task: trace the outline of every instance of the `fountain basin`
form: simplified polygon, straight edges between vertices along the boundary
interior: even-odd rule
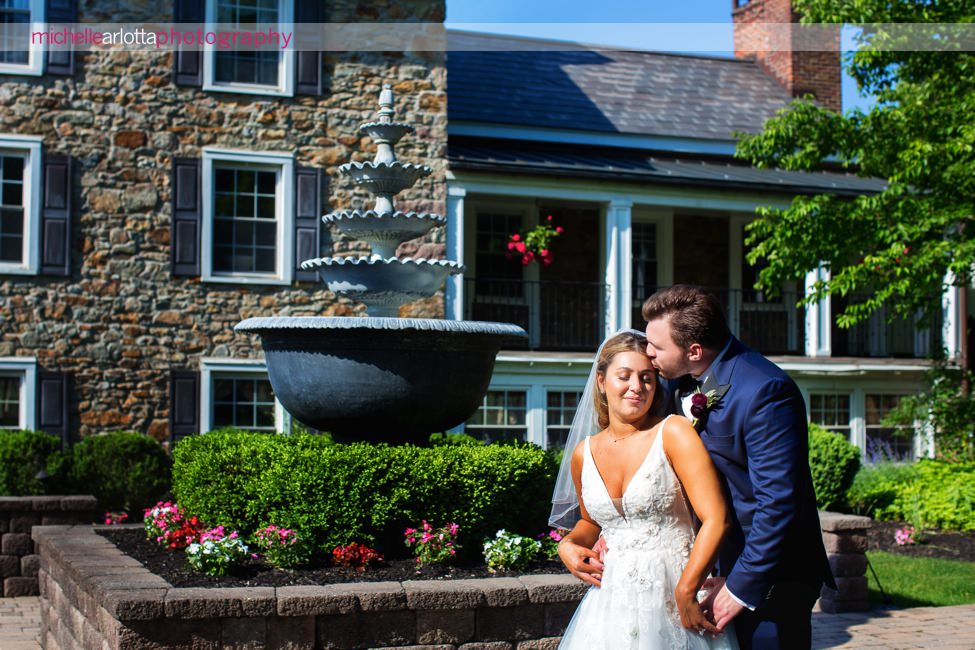
[[[527,337],[523,328],[503,323],[430,319],[319,317],[272,317],[247,319],[237,325],[234,331],[260,334],[271,386],[282,406],[303,424],[331,433],[338,439],[353,439],[373,442],[424,443],[431,433],[444,431],[463,423],[476,411],[488,386],[498,351],[505,340]]]
[[[462,273],[464,266],[449,260],[384,258],[378,254],[367,257],[331,257],[310,259],[300,263],[303,270],[316,270],[331,291],[345,295],[352,300],[365,303],[371,315],[397,317],[401,305],[431,296],[439,289],[448,275]]]
[[[340,173],[350,176],[357,184],[375,194],[393,195],[411,187],[421,178],[428,176],[433,170],[428,166],[409,163],[404,164],[397,161],[389,162],[380,162],[367,161],[347,163],[337,168]]]
[[[399,244],[423,235],[433,227],[446,224],[446,217],[434,214],[419,214],[415,212],[403,212],[399,211],[382,213],[371,210],[364,212],[356,210],[331,213],[321,217],[324,223],[336,226],[339,231],[353,238],[367,242],[371,245],[373,254],[386,258],[395,256],[395,251]]]

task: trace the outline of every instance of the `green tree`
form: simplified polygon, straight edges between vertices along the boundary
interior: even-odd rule
[[[758,283],[772,293],[785,282],[799,280],[823,262],[831,273],[829,279],[816,285],[805,299],[814,303],[828,295],[848,296],[846,310],[837,317],[840,326],[851,326],[886,303],[892,313],[907,317],[920,310],[931,316],[938,307],[947,282],[966,283],[975,260],[975,152],[975,52],[898,50],[897,35],[874,29],[863,31],[857,51],[844,62],[861,90],[876,96],[877,104],[867,112],[856,110],[841,115],[800,99],[768,121],[762,133],[741,138],[737,154],[756,166],[808,171],[833,167],[864,177],[886,179],[886,190],[853,198],[831,195],[797,196],[787,209],[763,208],[748,230],[749,262],[763,264]],[[796,9],[807,23],[975,23],[975,5],[969,0],[793,0]],[[947,48],[954,43],[950,34],[940,35]]]

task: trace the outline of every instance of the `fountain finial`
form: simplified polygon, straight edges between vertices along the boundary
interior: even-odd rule
[[[377,112],[380,124],[387,124],[391,123],[394,114],[393,101],[393,94],[390,84],[384,84],[379,99],[380,110]]]

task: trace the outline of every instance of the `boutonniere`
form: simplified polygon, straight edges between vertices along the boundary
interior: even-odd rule
[[[727,391],[731,385],[727,384],[705,391],[699,386],[691,396],[691,401],[690,412],[693,417],[692,424],[696,429],[709,412],[717,404]]]

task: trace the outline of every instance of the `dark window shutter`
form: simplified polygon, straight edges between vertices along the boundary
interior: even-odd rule
[[[50,29],[56,29],[57,25],[65,25],[77,22],[78,5],[77,0],[46,0],[45,11],[45,20]],[[55,49],[50,49],[46,51],[45,74],[71,76],[74,72],[75,53],[73,48],[59,47]]]
[[[199,434],[199,407],[200,375],[197,371],[181,370],[172,370],[170,378],[170,432],[171,442],[175,443],[182,437]]]
[[[200,159],[175,158],[173,162],[171,185],[173,199],[172,208],[171,252],[171,273],[175,276],[200,276],[201,182],[201,163]]]
[[[69,424],[68,415],[68,391],[69,375],[60,372],[39,370],[37,375],[36,398],[36,429],[59,437],[62,442],[62,448],[67,448]]]
[[[173,80],[175,84],[181,86],[202,87],[202,77],[203,55],[201,46],[178,45],[174,50],[173,58],[174,66]],[[205,17],[204,0],[175,0],[174,13],[174,23],[186,23],[203,24]]]
[[[40,274],[66,276],[70,275],[70,265],[71,231],[70,225],[71,205],[71,160],[69,156],[51,154],[43,158],[43,184],[40,231]]]
[[[315,168],[299,167],[295,171],[296,180],[295,203],[295,262],[296,268],[295,279],[299,281],[317,282],[318,276],[315,271],[304,271],[299,268],[300,263],[305,260],[320,257],[319,227],[321,215],[322,175],[320,170]]]
[[[295,88],[296,94],[305,95],[320,95],[322,91],[322,81],[321,77],[322,59],[320,50],[308,51],[298,50],[296,54],[295,69],[296,78]],[[323,22],[322,15],[322,0],[295,0],[295,24],[317,24]],[[315,37],[321,37],[317,33]]]

